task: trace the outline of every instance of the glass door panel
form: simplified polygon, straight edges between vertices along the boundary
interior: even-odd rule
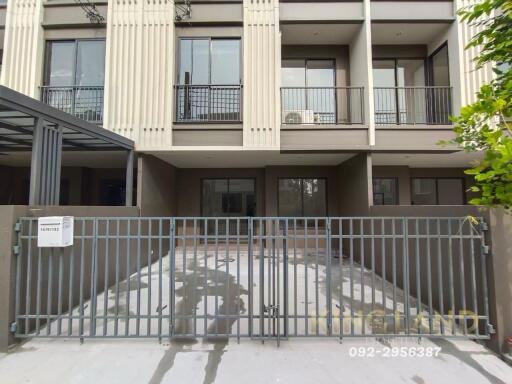
[[[308,88],[307,93],[307,109],[313,111],[314,123],[336,123],[336,114],[335,85],[334,60],[308,60],[306,64],[306,84]]]

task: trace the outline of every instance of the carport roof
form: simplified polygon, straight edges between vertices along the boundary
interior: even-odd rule
[[[62,151],[87,151],[106,150],[110,151],[121,150],[134,150],[134,142],[122,136],[69,114],[4,86],[0,86],[0,151],[4,152],[31,151],[32,147],[34,129],[38,119],[42,119],[47,126],[60,126],[63,134]]]

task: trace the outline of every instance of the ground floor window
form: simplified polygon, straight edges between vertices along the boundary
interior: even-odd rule
[[[397,178],[373,178],[373,205],[398,205],[398,197]]]
[[[320,216],[322,217],[327,215],[327,196],[326,179],[318,178],[280,178],[278,188],[278,208],[279,216],[292,217],[311,217]]]
[[[222,179],[203,179],[201,187],[201,211],[203,216],[212,217],[236,217],[255,216],[256,212],[255,179],[246,179],[224,178]]]
[[[461,205],[465,204],[464,191],[464,179],[460,178],[412,178],[411,195],[412,205]]]

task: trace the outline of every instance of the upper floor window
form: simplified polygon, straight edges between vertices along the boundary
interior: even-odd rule
[[[52,86],[104,86],[105,52],[105,40],[76,40],[74,41],[49,41],[47,47],[47,61],[46,68],[45,85]]]
[[[178,78],[178,83],[175,96],[176,102],[175,118],[177,122],[240,122],[242,108],[240,58],[240,39],[198,38],[185,38],[180,40],[180,48]]]
[[[42,88],[42,101],[58,109],[94,123],[101,123],[103,118],[103,98],[105,63],[105,40],[67,40],[65,41],[49,41],[47,45],[44,84]]]
[[[240,67],[241,58],[240,53],[240,39],[221,39],[197,38],[195,39],[180,39],[180,59],[178,81],[180,85],[235,85],[240,84],[241,80]]]

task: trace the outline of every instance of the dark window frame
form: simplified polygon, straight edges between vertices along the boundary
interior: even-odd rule
[[[411,205],[415,205],[413,201],[414,189],[413,190],[414,184],[414,180],[419,179],[427,179],[435,181],[435,199],[436,201],[434,205],[439,205],[439,180],[454,179],[461,180],[462,198],[462,205],[467,205],[466,186],[466,181],[464,177],[456,176],[452,177],[448,176],[436,177],[421,176],[419,177],[411,177],[410,180]]]
[[[279,217],[288,217],[280,215],[280,207],[279,200],[280,191],[279,184],[280,180],[285,180],[296,179],[303,180],[308,179],[325,180],[325,211],[326,211],[324,216],[311,216],[314,217],[329,217],[328,194],[328,177],[300,176],[295,177],[277,177],[277,213]],[[301,211],[302,215],[294,217],[307,217],[304,214],[304,191],[303,184],[301,181]]]
[[[385,204],[383,199],[383,204],[381,205],[400,205],[399,200],[399,181],[398,177],[372,177],[372,193],[373,201],[375,201],[374,196],[375,196],[375,192],[373,188],[373,181],[376,180],[393,180],[394,185],[395,187],[395,191],[394,196],[395,204]]]
[[[255,177],[201,177],[200,180],[200,216],[204,217],[203,210],[204,212],[203,201],[203,184],[205,180],[226,180],[228,185],[228,195],[229,193],[229,188],[230,180],[251,180],[253,181],[255,200],[256,207],[255,214],[256,214],[258,209],[257,178]],[[223,217],[222,215],[217,217]],[[228,209],[229,212],[229,206]]]

